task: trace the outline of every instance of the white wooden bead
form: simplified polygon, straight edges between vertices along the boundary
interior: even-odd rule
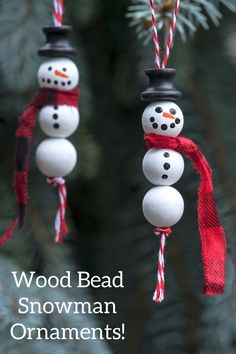
[[[52,137],[65,138],[70,136],[77,129],[79,122],[79,113],[77,108],[69,106],[63,105],[58,106],[46,106],[41,109],[39,113],[39,123],[40,127],[44,133],[48,136]]]
[[[143,200],[143,211],[144,215],[148,222],[157,227],[168,227],[172,226],[178,222],[181,218],[183,214],[184,208],[184,203],[183,199],[181,195],[175,188],[168,186],[157,186],[159,187],[154,187],[149,191],[148,191]]]
[[[40,87],[45,88],[50,88],[59,89],[65,91],[69,91],[73,89],[78,85],[79,79],[79,73],[77,67],[73,61],[67,58],[50,58],[42,63],[39,68],[38,73],[38,80]]]
[[[176,151],[169,149],[157,149],[153,148],[148,151],[144,157],[142,166],[144,175],[149,181],[155,185],[171,185],[177,182],[181,177],[183,173],[184,169],[184,161],[182,155]]]
[[[68,140],[60,138],[49,138],[40,143],[36,151],[36,162],[37,166],[41,172],[45,175],[49,177],[63,177],[67,175],[72,171],[75,166],[77,158],[77,154],[74,147]]]
[[[142,125],[145,133],[155,133],[163,135],[175,137],[179,135],[183,128],[184,120],[183,114],[181,110],[174,102],[166,101],[159,101],[157,102],[153,102],[148,105],[144,111],[142,117]]]

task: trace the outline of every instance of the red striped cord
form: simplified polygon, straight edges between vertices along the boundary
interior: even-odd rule
[[[53,0],[53,16],[54,26],[62,26],[63,21],[64,7],[64,1],[62,0]]]
[[[162,227],[163,228],[154,227],[153,231],[156,236],[160,237],[160,246],[158,256],[157,273],[157,277],[156,286],[153,298],[154,301],[158,303],[158,302],[162,302],[164,299],[165,287],[164,266],[164,258],[165,250],[166,238],[170,235],[171,231],[171,229],[167,227],[166,228]]]
[[[153,37],[155,53],[155,66],[158,68],[163,67],[161,68],[165,68],[167,64],[169,57],[171,48],[173,41],[174,34],[177,17],[179,10],[180,0],[175,0],[175,4],[174,9],[172,20],[170,25],[168,37],[165,51],[164,56],[162,63],[161,62],[160,50],[159,39],[157,30],[157,26],[155,14],[155,7],[154,0],[150,0],[150,8],[152,20],[153,33]]]

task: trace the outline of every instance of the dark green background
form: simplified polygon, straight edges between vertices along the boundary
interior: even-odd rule
[[[57,203],[57,195],[37,170],[34,163],[34,150],[43,137],[36,128],[32,151],[32,166],[30,172],[30,194],[27,220],[24,229],[17,233],[1,252],[0,265],[0,352],[8,354],[37,353],[119,354],[232,354],[236,352],[236,323],[235,319],[236,293],[234,275],[235,241],[236,160],[235,156],[236,68],[236,28],[235,15],[223,9],[224,17],[219,28],[212,26],[209,31],[198,30],[197,34],[184,43],[177,37],[169,65],[177,69],[175,84],[182,92],[184,97],[180,104],[185,116],[185,126],[183,135],[196,141],[208,158],[214,170],[215,194],[220,216],[228,238],[227,282],[224,296],[207,298],[201,295],[202,271],[196,207],[199,178],[187,160],[184,176],[177,185],[185,200],[185,213],[181,222],[175,227],[167,245],[166,256],[166,300],[160,305],[155,305],[152,296],[155,283],[158,242],[142,214],[141,205],[143,196],[151,186],[142,174],[141,163],[146,150],[141,125],[141,115],[145,106],[138,97],[147,85],[143,69],[152,67],[153,57],[152,42],[148,48],[137,40],[134,30],[129,27],[125,14],[127,10],[127,0],[91,0],[67,1],[66,6],[65,22],[73,25],[73,42],[78,51],[78,63],[81,77],[80,84],[81,93],[80,102],[81,125],[71,139],[76,146],[79,156],[77,168],[68,179],[69,206],[68,216],[71,232],[64,246],[53,245],[53,226]],[[14,133],[17,126],[17,117],[24,109],[37,88],[36,73],[40,60],[37,56],[37,50],[44,42],[40,27],[51,23],[51,1],[2,1],[0,3],[0,190],[0,229],[3,234],[16,209],[12,185],[12,175],[14,167]],[[26,291],[15,288],[10,272],[17,269],[34,270],[40,275],[61,274],[65,271],[87,270],[92,274],[115,275],[118,270],[124,270],[125,289],[93,290],[85,291],[78,289],[67,291],[46,289],[42,291],[32,288]],[[126,340],[117,342],[15,342],[9,335],[10,325],[21,320],[29,326],[54,326],[82,327],[107,324],[118,327],[124,321],[126,325]],[[16,301],[19,296],[26,296],[39,301],[87,301],[116,301],[119,311],[118,315],[98,317],[88,316],[18,316],[16,309]]]

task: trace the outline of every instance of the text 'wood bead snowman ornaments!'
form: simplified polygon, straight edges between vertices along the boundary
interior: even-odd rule
[[[176,69],[166,68],[158,68],[145,71],[151,85],[142,94],[140,98],[148,104],[142,115],[142,124],[145,135],[145,140],[149,149],[144,157],[142,166],[144,175],[154,186],[145,195],[143,201],[143,213],[148,222],[154,226],[153,232],[160,237],[160,243],[157,280],[154,295],[154,301],[161,302],[164,298],[164,253],[166,238],[171,234],[171,229],[182,217],[184,210],[184,201],[179,191],[173,186],[181,177],[184,171],[184,164],[183,155],[189,157],[201,178],[198,194],[198,222],[202,248],[202,257],[204,273],[204,285],[203,294],[212,295],[222,294],[224,289],[225,263],[225,236],[223,228],[220,224],[213,195],[212,172],[210,167],[198,148],[191,140],[179,136],[183,128],[184,122],[184,117],[180,108],[175,102],[181,98],[181,93],[173,87],[173,80]]]
[[[38,116],[39,126],[45,135],[45,139],[40,143],[36,150],[36,163],[39,170],[47,177],[47,181],[53,186],[58,187],[59,195],[59,205],[55,223],[55,242],[62,242],[63,238],[67,232],[67,227],[65,219],[66,201],[66,187],[64,177],[68,175],[74,168],[76,164],[77,156],[76,150],[68,139],[77,129],[79,122],[78,99],[78,92],[79,72],[77,66],[70,58],[76,51],[71,47],[68,37],[71,30],[69,26],[62,26],[57,26],[45,27],[43,30],[46,36],[46,43],[39,51],[39,55],[45,58],[39,68],[38,73],[38,81],[40,89],[29,105],[26,110],[19,118],[19,127],[16,133],[16,169],[14,177],[14,183],[18,205],[18,216],[11,224],[0,242],[2,244],[12,236],[14,228],[18,222],[19,228],[21,228],[24,222],[25,210],[27,203],[28,193],[27,189],[29,164],[30,145],[34,128]]]

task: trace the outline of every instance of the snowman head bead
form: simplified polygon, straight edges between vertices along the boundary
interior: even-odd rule
[[[69,91],[73,89],[78,85],[79,79],[79,73],[77,67],[73,61],[68,58],[49,58],[42,63],[39,68],[38,73],[38,81],[41,88],[46,88],[57,89],[65,91]]]
[[[178,136],[183,129],[184,119],[182,111],[176,103],[169,101],[156,101],[149,104],[144,111],[142,117],[142,125],[144,130],[146,134],[153,133],[174,137]]]

